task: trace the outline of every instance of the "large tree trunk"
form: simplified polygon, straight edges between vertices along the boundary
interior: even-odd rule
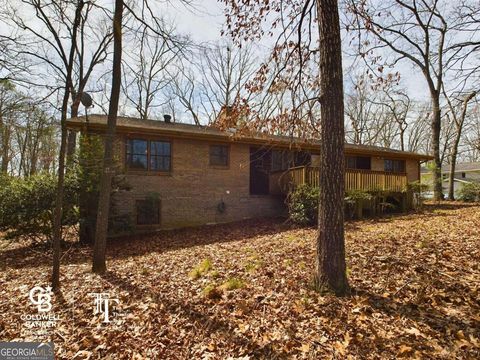
[[[63,205],[64,184],[65,172],[65,160],[67,141],[67,131],[66,124],[69,98],[72,87],[72,77],[73,61],[75,52],[78,26],[80,22],[82,9],[84,4],[83,0],[80,0],[77,5],[74,22],[72,28],[72,35],[71,46],[67,65],[65,89],[62,105],[61,114],[61,139],[58,169],[58,178],[56,200],[54,214],[53,244],[53,261],[51,283],[53,289],[58,289],[60,286],[60,271],[61,249],[62,227]]]
[[[347,294],[349,289],[346,273],[344,234],[344,118],[343,85],[340,28],[339,24],[338,5],[336,0],[318,0],[317,5],[317,10],[319,25],[320,51],[321,122],[320,137],[320,189],[318,223],[317,256],[316,272],[314,281],[317,289],[321,291],[331,291],[340,296]]]
[[[431,91],[432,107],[432,120],[431,124],[432,134],[432,141],[434,161],[433,178],[433,182],[434,200],[439,201],[444,198],[443,194],[441,168],[442,164],[440,150],[440,143],[441,121],[441,111],[439,103],[439,91]]]
[[[96,227],[92,270],[96,273],[104,273],[106,270],[106,240],[108,228],[108,222],[111,187],[114,170],[114,142],[121,83],[121,66],[122,44],[122,28],[123,0],[115,0],[115,12],[113,21],[114,37],[113,71],[112,76],[112,87],[109,108],[107,132],[105,138],[105,143],[103,169],[99,190],[99,196]]]

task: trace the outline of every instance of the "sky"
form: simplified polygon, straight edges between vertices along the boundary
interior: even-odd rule
[[[175,1],[171,1],[158,5],[159,13],[165,11],[167,18],[175,23],[179,32],[190,35],[193,40],[197,43],[217,41],[222,38],[221,33],[222,25],[225,20],[223,3],[216,0],[199,0],[194,3],[193,7],[186,7],[182,5],[175,6]],[[397,69],[401,74],[401,86],[405,87],[410,96],[419,101],[429,100],[427,84],[422,74],[407,61],[399,62]],[[347,69],[353,60],[344,53],[344,67]],[[346,79],[348,74],[343,75]],[[348,45],[347,39],[344,43]]]
[[[220,33],[224,19],[223,8],[223,4],[216,0],[204,0],[197,1],[191,6],[186,7],[180,4],[174,7],[175,1],[168,2],[162,5],[158,5],[159,12],[165,10],[168,18],[176,23],[178,29],[181,33],[188,34],[197,42],[213,41],[221,39]]]
[[[191,6],[185,6],[181,1],[175,0],[158,0],[151,3],[154,10],[158,16],[163,17],[175,24],[178,32],[182,34],[189,35],[195,43],[212,42],[217,41],[222,39],[221,33],[222,25],[225,21],[224,8],[224,3],[217,0],[194,0]],[[428,90],[424,78],[420,72],[405,61],[398,66],[402,76],[402,84],[407,90],[411,97],[420,100],[428,99]],[[344,64],[346,71],[353,60],[344,54]],[[267,46],[257,47],[257,51],[267,51]],[[5,32],[5,30],[0,21],[0,32]],[[31,20],[35,22],[35,18],[32,13]],[[348,46],[348,41],[344,41],[344,46]],[[347,78],[349,74],[345,73],[344,77]]]

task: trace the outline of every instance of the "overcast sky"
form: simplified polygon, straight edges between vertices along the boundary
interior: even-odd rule
[[[192,7],[186,7],[182,5],[174,6],[175,2],[169,2],[163,5],[159,5],[159,12],[166,9],[168,18],[177,24],[178,30],[182,33],[189,34],[195,42],[214,41],[221,38],[220,32],[224,21],[223,4],[215,0],[203,0],[201,1],[196,1]]]
[[[216,0],[198,0],[194,1],[192,6],[185,6],[179,1],[171,0],[173,1],[163,1],[153,2],[152,5],[159,17],[163,17],[176,24],[178,33],[187,34],[197,43],[221,40],[222,37],[220,31],[225,20],[224,11],[224,4]],[[398,68],[402,76],[402,86],[406,87],[411,97],[420,100],[428,98],[428,93],[426,83],[421,73],[409,63],[405,60]],[[346,70],[353,60],[344,54],[344,63]],[[0,32],[7,32],[0,22]],[[345,40],[343,46],[349,46],[349,41]],[[32,12],[31,21],[37,21]],[[266,49],[266,46],[257,47],[257,49]],[[349,74],[345,72],[345,78],[347,79]],[[258,44],[261,45],[269,45],[267,44]]]

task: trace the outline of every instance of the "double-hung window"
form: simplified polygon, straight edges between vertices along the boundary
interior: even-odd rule
[[[227,145],[210,145],[209,152],[209,162],[210,166],[227,167],[229,166],[229,146]]]
[[[402,160],[385,159],[384,162],[384,170],[385,172],[398,173],[404,173],[405,171],[405,162],[406,161]]]
[[[155,140],[139,139],[127,139],[126,163],[128,170],[139,170],[155,172],[169,172],[171,169],[171,143],[168,141]]]

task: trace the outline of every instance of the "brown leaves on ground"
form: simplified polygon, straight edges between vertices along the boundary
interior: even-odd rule
[[[90,249],[72,247],[63,260],[61,294],[55,295],[53,311],[61,314],[61,321],[53,337],[58,357],[67,359],[108,358],[183,358],[251,359],[256,358],[436,358],[479,358],[480,339],[480,207],[461,204],[442,204],[428,207],[424,213],[348,223],[346,238],[349,282],[355,292],[347,299],[320,295],[311,289],[315,252],[315,229],[292,229],[278,221],[251,221],[234,224],[165,232],[156,235],[110,241],[107,273],[103,278],[90,273]],[[16,244],[2,249],[0,339],[10,341],[23,339],[20,315],[33,309],[28,301],[28,290],[35,285],[47,283],[50,257],[37,250]],[[94,317],[92,292],[107,292],[121,302],[120,308],[124,316],[119,326],[98,326],[98,315]]]

